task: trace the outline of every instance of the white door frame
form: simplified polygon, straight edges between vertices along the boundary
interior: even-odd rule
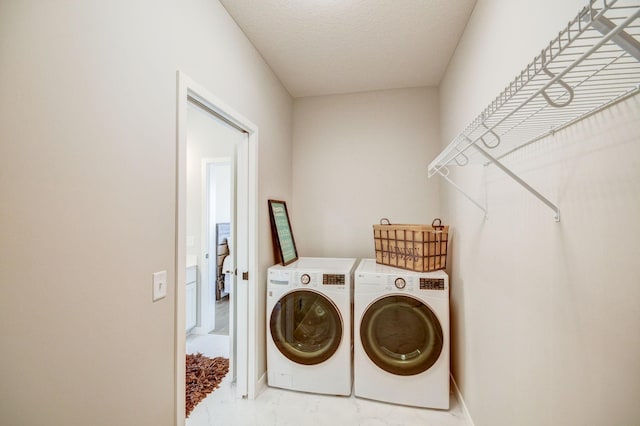
[[[256,279],[258,268],[258,244],[257,240],[258,224],[258,169],[258,127],[225,103],[198,84],[182,72],[177,71],[177,117],[176,212],[175,306],[175,376],[176,426],[185,425],[185,360],[186,352],[185,308],[186,240],[186,156],[187,134],[187,112],[189,97],[194,98],[228,122],[248,133],[247,152],[238,152],[238,156],[248,155],[248,170],[244,171],[238,170],[238,180],[246,179],[248,186],[248,206],[237,206],[247,212],[247,236],[237,235],[248,243],[248,255],[247,264],[237,264],[238,278],[236,303],[241,303],[236,328],[238,339],[238,349],[236,355],[238,371],[236,387],[238,397],[245,396],[251,399],[255,398],[258,380],[256,352],[257,328],[256,306],[258,297]],[[243,280],[241,274],[248,271],[248,280]],[[244,327],[246,332],[242,333]]]

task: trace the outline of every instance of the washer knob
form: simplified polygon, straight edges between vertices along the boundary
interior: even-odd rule
[[[302,284],[306,285],[310,283],[311,279],[309,275],[307,274],[303,274],[300,279]]]
[[[405,279],[400,277],[395,280],[395,286],[399,289],[404,289],[406,285],[406,283]]]

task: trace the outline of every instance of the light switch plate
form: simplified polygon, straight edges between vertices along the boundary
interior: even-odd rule
[[[153,273],[153,285],[152,296],[154,302],[161,299],[166,297],[167,293],[167,271],[161,271]]]

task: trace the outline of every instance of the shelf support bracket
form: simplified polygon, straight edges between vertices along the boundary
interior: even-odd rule
[[[436,170],[442,177],[458,191],[466,198],[470,201],[477,207],[484,212],[485,220],[488,216],[487,208],[483,206],[472,197],[468,194],[458,185],[454,182],[448,177],[449,171],[447,168],[444,168],[445,172],[443,172],[443,168]]]
[[[623,30],[620,30],[611,37],[611,40],[637,60],[640,61],[640,43],[633,37]],[[585,17],[585,21],[591,21],[593,27],[605,36],[616,29],[616,24],[602,15],[595,17],[587,14]]]
[[[529,185],[523,180],[506,167],[499,161],[495,158],[486,152],[486,151],[475,144],[472,146],[481,154],[506,174],[522,186],[528,191],[550,208],[554,211],[554,220],[558,223],[560,220],[560,211],[558,207],[537,191]]]

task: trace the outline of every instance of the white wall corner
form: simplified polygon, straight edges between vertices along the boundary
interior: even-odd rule
[[[453,387],[454,393],[457,399],[462,411],[464,421],[467,426],[475,426],[467,406],[454,378],[452,374],[450,376]]]

